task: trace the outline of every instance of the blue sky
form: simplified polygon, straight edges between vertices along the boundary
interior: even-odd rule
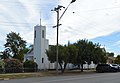
[[[91,41],[98,42],[102,45],[104,46],[102,47],[105,47],[107,51],[112,52],[118,53],[119,55],[120,51],[120,32],[116,32],[111,34],[110,35],[98,37],[91,40]],[[116,53],[116,55],[117,55],[117,54]]]
[[[99,43],[106,48],[106,50],[110,52],[114,52],[116,56],[117,55],[120,54],[120,50],[119,52],[120,46],[120,20],[120,0],[76,0],[76,2],[70,5],[70,6],[60,21],[61,25],[59,30],[60,34],[59,35],[59,43],[62,44],[67,44],[68,41],[75,42],[80,39],[88,39],[96,43],[100,42]],[[49,43],[52,44],[56,44],[56,29],[51,27],[55,25],[56,25],[56,12],[51,11],[55,6],[56,8],[58,4],[66,7],[71,1],[72,0],[0,0],[0,50],[4,50],[4,46],[2,46],[6,43],[5,38],[6,40],[6,35],[12,31],[19,33],[23,39],[27,41],[28,44],[33,44],[33,39],[34,35],[33,30],[34,30],[34,26],[40,23],[40,15],[42,20],[42,25],[46,26],[47,28],[47,39],[49,39]],[[60,12],[60,15],[64,10],[63,8]]]

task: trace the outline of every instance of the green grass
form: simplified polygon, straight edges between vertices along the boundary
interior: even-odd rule
[[[34,73],[13,73],[11,74],[0,74],[0,78],[4,78],[15,79],[20,78],[18,79],[23,78],[34,77],[45,76],[43,75],[39,73],[40,74]]]
[[[60,72],[60,70],[58,74],[56,74],[56,71],[44,71],[33,73],[16,73],[4,74],[0,74],[0,79],[7,79],[5,78],[12,79],[19,79],[33,77],[39,77],[50,76],[54,76],[58,75],[56,76],[60,75],[64,75],[62,76],[67,75],[75,75],[86,74],[94,72],[94,70],[90,71],[92,70],[88,70],[81,73],[80,70],[76,70],[70,71],[72,70],[68,70],[63,73]]]

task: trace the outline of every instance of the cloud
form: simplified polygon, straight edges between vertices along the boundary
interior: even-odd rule
[[[0,1],[0,28],[1,26],[0,35],[1,37],[0,42],[0,46],[3,46],[4,45],[6,41],[5,42],[6,35],[12,31],[17,32],[15,33],[20,33],[20,35],[23,39],[27,41],[28,44],[33,44],[34,38],[33,40],[34,34],[34,26],[40,23],[40,13],[41,11],[42,24],[43,26],[47,26],[47,38],[49,39],[50,43],[50,44],[54,44],[56,43],[55,39],[56,35],[55,30],[57,29],[53,29],[52,26],[55,25],[54,22],[52,14],[55,14],[50,10],[53,8],[58,4],[58,1],[56,0],[31,0],[33,1],[25,0],[14,0],[12,1],[7,0],[3,1]],[[3,47],[0,48],[3,50]]]
[[[99,0],[76,0],[76,2],[71,4],[66,12],[60,21],[60,24],[62,24],[59,28],[59,43],[62,44],[67,44],[68,40],[71,42],[76,42],[77,40],[86,38],[87,39],[96,39],[99,37],[103,37],[103,39],[107,37],[111,34],[117,32],[119,32],[120,30],[119,25],[120,27],[120,10],[119,12],[120,6],[120,0],[103,0],[105,1]],[[67,7],[71,0],[31,0],[33,1],[27,0],[14,0],[12,1],[7,0],[3,1],[0,1],[0,28],[1,26],[0,35],[1,36],[0,43],[1,47],[5,42],[6,34],[7,34],[12,31],[14,31],[18,33],[20,33],[21,37],[26,40],[29,44],[33,44],[34,31],[33,33],[34,26],[40,23],[40,12],[41,10],[42,25],[44,26],[45,24],[47,31],[47,39],[49,39],[50,44],[56,44],[56,28],[52,28],[52,26],[56,25],[56,12],[51,11],[52,8],[53,10],[55,6],[56,8],[58,4],[63,6]],[[60,15],[63,13],[64,9],[61,9],[60,14]],[[112,45],[110,41],[109,45],[112,46]],[[119,41],[118,43],[115,44],[119,44]]]
[[[116,41],[113,45],[113,46],[120,47],[120,41]]]
[[[98,37],[101,36],[105,36],[117,31],[120,31],[120,27],[119,29],[120,24],[118,23],[120,18],[119,13],[120,13],[119,8],[120,10],[119,5],[120,1],[108,0],[100,1],[102,0],[77,0],[76,2],[70,5],[70,6],[62,18],[60,22],[63,26],[60,26],[60,43],[67,43],[68,40],[73,41],[75,42],[76,40],[85,38],[89,39],[93,39]],[[71,0],[60,0],[60,4],[64,6],[67,6]],[[59,12],[63,12],[64,9],[61,9],[63,10]],[[71,27],[71,29],[67,28],[70,27]],[[74,12],[76,13],[73,13]]]

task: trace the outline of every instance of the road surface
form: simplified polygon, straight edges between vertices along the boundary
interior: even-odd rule
[[[43,77],[38,77],[23,79],[16,79],[12,80],[0,81],[0,83],[120,83],[120,73],[119,72],[117,73],[101,73],[87,74],[81,75],[67,76],[57,76]]]

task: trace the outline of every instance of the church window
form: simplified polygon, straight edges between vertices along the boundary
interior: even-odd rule
[[[42,63],[44,63],[44,58],[42,58]]]
[[[36,31],[35,29],[34,38],[36,38]]]
[[[44,30],[42,30],[42,38],[44,38]]]

